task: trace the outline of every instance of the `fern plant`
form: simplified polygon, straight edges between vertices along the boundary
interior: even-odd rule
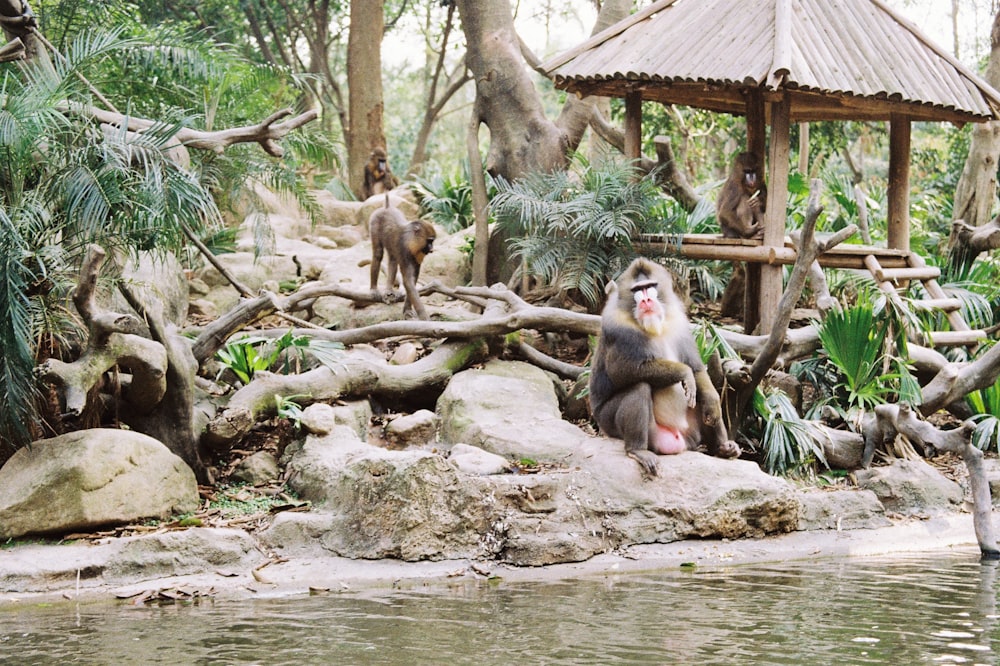
[[[812,423],[801,418],[791,400],[783,391],[775,389],[765,391],[759,390],[755,392],[753,404],[756,412],[762,419],[764,427],[761,439],[764,452],[763,464],[769,473],[786,475],[811,471],[813,464],[818,461],[826,466],[820,435]]]
[[[594,167],[583,156],[575,155],[569,170],[531,174],[513,183],[501,178],[496,180],[497,193],[489,206],[498,224],[511,238],[509,245],[513,256],[521,261],[525,273],[567,291],[575,289],[593,309],[602,301],[604,285],[635,257],[631,239],[653,222],[651,211],[660,198],[659,190],[649,177],[640,177],[634,165],[622,162],[608,161]]]
[[[916,405],[920,399],[920,387],[905,364],[906,344],[899,313],[891,308],[889,299],[873,302],[862,293],[855,305],[828,313],[823,321],[817,325],[823,350],[828,360],[836,369],[837,383],[834,387],[835,396],[829,396],[835,402],[842,400],[847,403],[847,412],[861,413],[871,410],[877,405],[895,401]]]

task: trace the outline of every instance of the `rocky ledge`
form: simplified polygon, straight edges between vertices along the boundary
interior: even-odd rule
[[[0,595],[8,599],[27,594],[129,594],[181,584],[251,594],[347,586],[354,580],[500,575],[509,578],[545,565],[550,571],[620,570],[690,561],[723,563],[769,552],[777,557],[855,552],[873,535],[892,534],[889,551],[965,544],[977,551],[962,484],[925,461],[903,461],[855,474],[855,482],[828,489],[801,486],[767,474],[751,461],[718,459],[694,452],[661,458],[659,477],[645,478],[618,441],[594,435],[561,418],[561,383],[542,370],[521,362],[495,361],[454,375],[432,411],[425,410],[390,423],[384,447],[369,443],[369,403],[313,404],[302,415],[303,439],[288,447],[275,469],[309,506],[308,510],[280,512],[258,529],[188,528],[174,523],[144,535],[45,545],[26,543],[0,549]],[[17,454],[0,472],[0,533],[9,540],[32,532],[58,533],[185,511],[198,504],[197,487],[161,444],[140,434],[114,430],[92,430],[47,440]]]

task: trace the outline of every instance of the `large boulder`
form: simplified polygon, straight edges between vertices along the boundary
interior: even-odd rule
[[[325,516],[317,538],[328,552],[348,557],[371,559],[391,557],[406,560],[437,559],[469,556],[476,553],[479,537],[486,530],[491,504],[473,483],[440,455],[423,451],[390,451],[362,442],[353,428],[335,424],[325,435],[308,435],[304,445],[293,456],[288,466],[289,485],[303,498],[312,501]],[[289,544],[285,533],[298,530],[288,525],[315,521],[315,517],[280,515],[262,537],[278,550]],[[316,529],[304,531],[316,534]]]
[[[148,518],[166,518],[172,515],[196,510],[199,505],[197,482],[191,469],[160,442],[143,434],[125,430],[89,429],[35,442],[28,448],[21,448],[0,470],[0,538],[15,538],[29,534],[61,534],[129,523]]]
[[[856,484],[861,488],[870,490],[875,493],[887,511],[903,514],[932,513],[955,509],[964,501],[964,493],[959,484],[947,478],[923,459],[909,460],[894,460],[891,465],[855,471]]]
[[[519,361],[494,361],[486,362],[482,368],[463,371],[453,376],[437,403],[437,411],[441,419],[440,437],[443,446],[460,443],[469,444],[514,460],[524,457],[537,461],[561,460],[573,453],[587,437],[580,429],[562,418],[555,386],[557,379],[535,366]]]
[[[289,483],[304,498],[315,502],[319,514],[279,514],[263,538],[274,550],[308,550],[311,542],[339,555],[365,558],[436,559],[454,557],[487,557],[519,565],[537,565],[584,560],[599,553],[634,544],[674,541],[690,537],[737,538],[792,531],[799,525],[799,501],[787,481],[764,474],[754,462],[716,459],[697,452],[662,457],[659,477],[646,479],[636,462],[626,456],[621,441],[589,435],[560,418],[554,380],[542,370],[520,362],[491,361],[482,369],[466,370],[453,376],[437,407],[442,420],[441,449],[390,451],[366,443],[355,429],[333,424],[321,435],[310,435],[289,462]],[[490,475],[471,472],[445,458],[447,450],[468,451],[470,442],[515,465],[497,466]],[[519,473],[529,458],[539,465],[530,473]]]

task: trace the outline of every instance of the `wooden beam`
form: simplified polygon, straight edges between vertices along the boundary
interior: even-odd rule
[[[638,89],[632,89],[625,96],[625,126],[624,151],[626,159],[635,160],[641,158],[641,132],[642,110],[642,91]]]
[[[809,131],[810,127],[808,122],[799,122],[799,151],[798,170],[801,175],[808,179],[809,175]]]
[[[890,120],[890,141],[888,202],[887,243],[888,247],[896,249],[909,250],[910,246],[909,211],[909,167],[911,132],[910,118],[895,113]]]
[[[766,128],[764,95],[762,89],[758,87],[754,87],[747,90],[746,111],[747,151],[756,154],[760,159],[761,168],[766,172]],[[751,286],[760,284],[760,264],[750,262],[745,266],[746,280],[743,303],[743,317],[744,331],[750,333],[756,328],[759,322],[760,302],[759,290]]]
[[[777,248],[784,246],[788,181],[790,144],[790,102],[787,94],[781,101],[772,103],[770,117],[771,125],[768,166],[769,170],[767,208],[764,221],[763,246]],[[783,286],[781,266],[762,265],[759,289],[760,297],[760,320],[757,332],[764,335],[769,334],[774,325]]]

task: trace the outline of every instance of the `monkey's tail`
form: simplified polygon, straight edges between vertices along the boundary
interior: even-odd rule
[[[385,207],[386,209],[390,208],[390,200],[388,191],[386,191],[385,196]]]

